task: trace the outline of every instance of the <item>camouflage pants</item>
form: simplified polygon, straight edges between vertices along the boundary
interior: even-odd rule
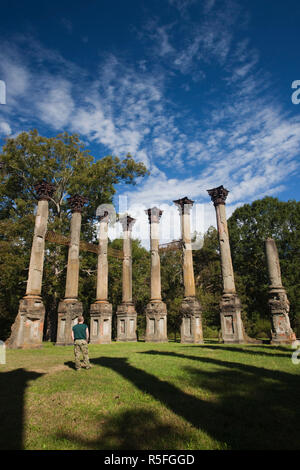
[[[75,340],[74,348],[75,362],[75,368],[77,369],[81,367],[80,357],[80,353],[82,353],[84,366],[86,367],[90,367],[90,365],[88,353],[88,345],[86,340],[82,340],[76,339],[78,340]]]

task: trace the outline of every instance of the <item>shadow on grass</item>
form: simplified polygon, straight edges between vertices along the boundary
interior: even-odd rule
[[[23,449],[24,444],[23,440],[24,416],[24,394],[29,381],[35,380],[44,374],[27,371],[23,369],[18,369],[12,371],[0,373],[0,450],[18,450]]]
[[[68,366],[70,369],[76,370],[75,366],[75,362],[69,361],[65,362],[64,361],[64,365]]]
[[[150,351],[140,354],[169,356],[200,361],[213,367],[200,369],[191,367],[184,367],[188,374],[187,385],[194,385],[195,395],[184,392],[178,387],[128,363],[125,357],[92,359],[93,363],[113,370],[126,380],[130,380],[140,391],[150,395],[165,406],[171,411],[216,440],[225,448],[234,449],[299,449],[300,424],[299,389],[300,381],[298,376],[284,372],[272,371],[258,367],[206,358],[199,358],[173,353]],[[137,438],[136,430],[140,429],[144,433],[143,419],[138,420],[139,412],[131,411],[106,423],[103,433],[97,442],[80,441],[73,436],[62,437],[100,448],[107,446],[109,436],[113,436],[116,449],[142,449],[143,441]],[[159,434],[163,428],[162,422],[158,426],[155,415],[148,415],[146,428],[156,429],[157,436],[148,443],[148,449],[159,448],[154,444],[161,441]],[[169,448],[182,448],[183,439],[172,438],[172,430],[169,434]],[[137,419],[137,429],[133,426]],[[130,427],[126,426],[127,421],[131,423]],[[127,434],[124,438],[124,428]]]
[[[230,346],[222,344],[218,346],[213,345],[209,344],[202,344],[195,346],[182,346],[181,350],[182,349],[191,348],[195,349],[196,348],[208,349],[220,351],[238,352],[250,355],[256,355],[272,357],[287,357],[292,354],[292,349],[282,347],[278,346],[272,346],[268,347],[261,345],[246,345],[244,348],[236,346]],[[279,352],[272,352],[273,350],[278,351],[284,351],[286,354],[282,354]],[[257,350],[261,348],[262,350]]]
[[[196,361],[213,367],[202,369],[185,366],[185,371],[189,373],[188,384],[203,391],[209,391],[215,403],[207,402],[206,407],[199,399],[198,409],[195,413],[199,420],[199,427],[222,442],[226,442],[229,447],[235,449],[299,449],[300,423],[300,400],[299,393],[300,379],[299,375],[276,370],[272,370],[240,363],[224,361],[212,358],[185,355],[172,352],[153,351],[141,352],[141,354],[168,356],[181,359]],[[187,414],[185,418],[192,422]]]
[[[99,436],[95,439],[88,440],[74,434],[59,433],[56,437],[60,439],[72,441],[79,448],[87,449],[110,450],[148,450],[155,449],[166,450],[172,448],[181,448],[184,439],[188,440],[189,436],[184,431],[166,423],[152,411],[143,409],[133,409],[122,412],[118,412],[112,417],[99,418]],[[171,441],[173,447],[169,446]]]

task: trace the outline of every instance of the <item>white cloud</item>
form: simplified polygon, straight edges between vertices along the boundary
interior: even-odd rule
[[[8,136],[9,135],[12,133],[10,125],[6,122],[2,121],[2,123],[0,120],[0,135]]]
[[[166,214],[170,212],[173,200],[183,196],[189,196],[205,206],[205,225],[215,217],[206,190],[222,184],[229,189],[228,210],[263,194],[274,194],[283,190],[287,180],[298,170],[297,158],[300,147],[300,119],[285,114],[269,86],[264,72],[259,69],[259,54],[252,48],[248,38],[235,40],[235,30],[240,11],[234,3],[227,2],[224,11],[215,2],[207,0],[204,5],[206,12],[202,22],[189,22],[190,30],[184,28],[176,32],[182,34],[180,48],[173,39],[176,25],[156,25],[156,37],[150,35],[155,54],[133,64],[111,54],[104,56],[92,74],[67,61],[58,52],[46,50],[38,43],[31,41],[30,52],[23,57],[17,46],[10,48],[6,45],[0,52],[2,63],[7,64],[6,74],[8,93],[10,88],[11,103],[3,109],[5,115],[0,130],[10,133],[25,124],[31,127],[41,123],[55,129],[77,132],[89,143],[101,145],[99,154],[110,153],[121,157],[130,152],[136,159],[145,163],[151,169],[151,175],[128,193],[130,207],[137,205],[148,208],[153,205],[164,205]],[[206,80],[201,70],[211,66],[218,70],[221,84],[213,93],[210,103],[203,105],[198,115],[190,116],[189,105],[176,102],[176,81],[172,81],[174,74],[180,77],[180,90],[183,81],[188,86],[188,80]],[[173,2],[172,5],[184,11],[192,2]],[[199,101],[204,97],[199,86]],[[153,66],[158,54],[160,58]],[[172,94],[168,90],[173,86]]]
[[[53,79],[47,78],[46,82],[41,84],[43,92],[40,93],[39,100],[36,104],[36,106],[40,119],[45,123],[56,129],[64,128],[69,122],[75,106],[71,93],[71,85],[68,81],[60,79]]]

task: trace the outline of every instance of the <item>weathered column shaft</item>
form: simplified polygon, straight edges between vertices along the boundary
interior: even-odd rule
[[[189,211],[185,212],[182,212],[181,219],[181,225],[183,245],[183,272],[185,293],[185,297],[195,297],[195,285],[194,276],[193,261],[191,240],[190,229],[190,215]]]
[[[281,288],[282,286],[281,273],[278,253],[275,241],[269,237],[265,243],[266,250],[267,264],[270,284],[270,288]]]
[[[97,280],[97,291],[96,295],[97,297],[97,301],[107,301],[108,297],[108,261],[107,257],[108,237],[108,219],[109,218],[105,217],[100,220],[99,233],[99,252],[98,257]]]
[[[122,303],[117,308],[116,314],[117,318],[117,341],[129,341],[133,342],[137,341],[137,335],[136,331],[137,327],[137,314],[132,301],[132,250],[131,231],[132,227],[136,220],[127,215],[127,216],[121,218],[120,221],[123,227],[123,256],[122,293]]]
[[[227,221],[226,217],[225,204],[219,204],[215,206],[216,211],[217,225],[218,229],[219,241],[221,260],[221,265],[223,285],[223,293],[236,293],[233,268],[230,248]]]
[[[71,228],[70,243],[68,255],[68,262],[67,269],[66,284],[65,299],[77,299],[78,295],[79,269],[79,257],[80,241],[81,221],[81,217],[82,217],[80,212],[73,212],[71,220]]]
[[[109,214],[105,211],[103,215],[97,214],[99,217],[99,230],[98,235],[99,243],[97,276],[96,300],[90,307],[90,315],[91,319],[90,328],[91,333],[90,338],[90,342],[96,344],[110,343],[112,334],[112,306],[108,300],[108,260],[107,256],[108,246],[108,230]]]
[[[47,229],[48,215],[48,200],[41,199],[38,203],[36,216],[35,221],[35,226],[33,239],[31,253],[27,286],[26,292],[26,296],[36,296],[40,297],[41,293],[42,285],[43,270],[45,246],[45,237]]]
[[[159,245],[159,223],[162,211],[156,207],[145,211],[148,215],[150,227],[150,240],[151,262],[151,272],[150,301],[147,305],[145,313],[146,315],[146,324],[145,341],[164,342],[168,340],[167,333],[167,310],[166,305],[161,298],[161,279],[160,268]]]
[[[202,316],[202,309],[199,301],[196,297],[193,263],[190,220],[190,212],[194,202],[188,198],[186,197],[174,201],[179,210],[180,218],[182,243],[183,247],[183,274],[185,295],[180,307],[180,313],[182,318],[181,329],[181,343],[203,343]]]
[[[131,250],[132,252],[131,243],[131,231],[126,229],[123,233],[123,250],[124,256],[123,260],[122,279],[122,302],[127,303],[132,301],[132,257]]]
[[[150,235],[151,257],[151,300],[161,300],[161,274],[160,267],[159,244],[159,223],[152,221],[150,225]]]
[[[72,212],[70,227],[70,243],[68,253],[68,260],[66,280],[65,298],[61,300],[58,306],[58,313],[57,336],[56,345],[68,345],[73,344],[71,333],[73,325],[76,324],[78,317],[82,315],[83,311],[83,305],[78,299],[79,267],[80,238],[81,226],[81,213],[84,205],[87,201],[87,199],[79,194],[76,194],[68,198],[68,202]]]
[[[14,323],[11,329],[11,334],[6,343],[9,348],[30,348],[41,347],[42,343],[45,312],[45,308],[41,296],[44,259],[45,245],[45,237],[47,229],[48,217],[48,202],[54,193],[55,189],[54,185],[45,181],[41,181],[34,186],[39,202],[38,202],[32,246],[26,292],[26,295],[20,300],[18,313]]]

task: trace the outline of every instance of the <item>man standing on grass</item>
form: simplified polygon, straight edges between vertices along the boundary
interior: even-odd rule
[[[84,322],[83,316],[79,316],[77,325],[73,326],[72,331],[72,338],[74,342],[75,367],[75,369],[78,370],[81,368],[80,355],[81,351],[83,358],[83,362],[86,369],[90,369],[91,367],[89,360],[88,351],[88,345],[89,333],[87,325]]]

